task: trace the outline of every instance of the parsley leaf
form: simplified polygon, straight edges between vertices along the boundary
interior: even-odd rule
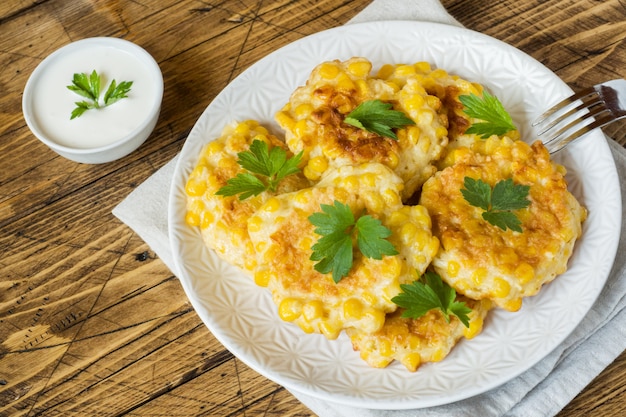
[[[410,284],[401,284],[400,287],[403,292],[392,298],[392,302],[406,310],[402,313],[402,317],[417,319],[433,309],[439,309],[443,314],[447,322],[450,323],[450,315],[454,315],[467,327],[469,327],[469,319],[468,315],[472,310],[463,302],[456,302],[456,291],[442,280],[438,274],[431,272],[426,272],[420,279],[415,281]]]
[[[117,85],[116,80],[112,80],[104,96],[104,102],[105,106],[110,105],[120,100],[120,99],[128,97],[127,95],[130,90],[133,83],[132,81],[124,81]]]
[[[260,179],[253,175],[247,172],[245,173],[240,173],[235,177],[228,180],[226,185],[220,188],[216,193],[216,195],[230,196],[238,194],[240,200],[244,200],[254,195],[257,195],[266,190],[266,186]]]
[[[91,74],[77,73],[73,74],[72,84],[67,86],[67,89],[79,95],[88,99],[88,101],[83,101],[75,102],[76,108],[71,112],[70,120],[79,117],[86,111],[92,109],[97,109],[108,106],[122,99],[127,97],[133,83],[132,81],[123,81],[118,85],[115,80],[112,80],[104,96],[104,100],[102,104],[100,103],[101,77],[94,69]]]
[[[469,134],[471,133],[479,135],[482,138],[487,138],[493,135],[503,135],[508,132],[517,129],[513,122],[511,117],[497,97],[493,96],[489,92],[484,90],[482,98],[474,94],[459,96],[459,99],[464,106],[464,112],[470,117],[482,120],[483,122],[473,123],[465,132]]]
[[[525,208],[530,205],[530,200],[527,199],[530,187],[527,185],[515,184],[511,178],[499,181],[492,189],[490,185],[484,182],[480,179],[477,180],[470,177],[464,177],[464,188],[460,190],[465,199],[470,205],[481,208],[484,212],[482,214],[483,219],[505,231],[508,229],[519,232],[522,232],[520,219],[511,211]]]
[[[238,152],[238,162],[241,167],[248,171],[239,174],[233,178],[227,179],[227,184],[219,189],[215,194],[223,196],[233,196],[239,194],[239,200],[243,200],[252,196],[255,196],[266,190],[275,191],[282,179],[289,175],[294,174],[300,171],[298,167],[302,157],[302,152],[292,158],[288,158],[285,150],[280,147],[276,146],[269,150],[267,143],[263,141],[255,139],[250,146],[248,151]]]
[[[356,232],[357,246],[364,256],[379,260],[384,255],[394,255],[398,253],[391,243],[385,239],[391,235],[391,231],[387,228],[377,219],[369,215],[362,215],[356,221],[353,213],[348,205],[335,200],[333,205],[320,204],[322,211],[311,214],[308,219],[315,227],[315,233],[322,236],[312,247],[313,252],[309,260],[318,261],[314,266],[315,270],[324,274],[332,272],[333,280],[337,283],[348,274],[352,266],[354,258],[353,247],[353,237]]]
[[[400,111],[392,110],[392,104],[383,102],[380,100],[369,100],[361,103],[350,113],[345,117],[344,122],[356,127],[395,140],[399,140],[392,129],[397,128],[401,128],[407,125],[414,125],[415,122]]]

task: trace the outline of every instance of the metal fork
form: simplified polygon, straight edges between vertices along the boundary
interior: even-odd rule
[[[598,84],[580,91],[559,102],[537,118],[532,124],[536,129],[538,138],[543,141],[550,153],[556,152],[575,140],[595,129],[600,128],[615,121],[626,117],[626,79],[617,79]]]

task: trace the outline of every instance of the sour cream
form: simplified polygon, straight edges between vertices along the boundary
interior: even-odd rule
[[[60,155],[77,162],[86,163],[105,163],[121,158],[138,148],[152,132],[158,120],[163,92],[163,78],[158,64],[150,54],[138,45],[122,39],[110,37],[96,37],[83,39],[69,44],[57,50],[43,60],[35,69],[25,85],[22,101],[24,119],[34,136]],[[71,119],[72,112],[76,107],[76,102],[88,100],[67,88],[72,82],[75,73],[91,74],[94,70],[101,76],[100,104],[102,103],[106,90],[114,78],[118,84],[124,81],[133,81],[127,97],[105,107],[87,110],[79,117]]]
[[[45,136],[61,145],[73,148],[95,148],[113,143],[123,138],[139,126],[149,115],[156,97],[155,80],[141,60],[127,51],[103,44],[77,49],[55,57],[37,79],[33,87],[32,107],[34,121]],[[83,72],[89,75],[94,69],[101,77],[101,99],[112,79],[119,83],[123,81],[133,81],[127,98],[122,99],[107,107],[87,110],[79,117],[70,120],[71,113],[76,106],[75,102],[86,99],[68,89],[75,73]]]

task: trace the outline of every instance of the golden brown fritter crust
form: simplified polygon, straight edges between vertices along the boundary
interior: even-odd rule
[[[475,299],[491,299],[497,305],[513,312],[521,308],[522,298],[536,294],[543,285],[565,271],[576,240],[581,234],[581,224],[587,214],[567,188],[563,168],[553,163],[545,147],[539,142],[529,145],[520,141],[511,141],[506,139],[500,140],[500,146],[494,146],[488,155],[466,149],[457,151],[457,159],[453,165],[439,172],[424,185],[420,201],[428,210],[433,220],[433,233],[441,239],[441,249],[432,264],[445,281],[459,292]],[[517,184],[529,185],[530,207],[515,211],[522,223],[523,233],[498,228],[481,218],[483,210],[468,203],[461,193],[465,177],[482,180],[492,186],[499,181],[510,178]]]
[[[398,308],[390,299],[400,292],[400,284],[412,281],[423,272],[438,249],[438,240],[432,237],[430,219],[424,207],[402,205],[400,197],[403,182],[390,170],[378,162],[353,167],[349,166],[330,172],[325,179],[311,188],[281,195],[267,201],[248,222],[250,236],[258,255],[255,279],[258,284],[269,287],[282,319],[298,324],[305,332],[321,333],[334,340],[345,327],[355,327],[367,332],[377,331],[383,324],[385,314]],[[308,218],[313,213],[321,211],[320,204],[332,205],[335,200],[349,205],[357,219],[361,213],[367,213],[377,218],[393,232],[389,239],[399,253],[379,260],[364,257],[358,250],[354,250],[354,264],[348,275],[335,284],[330,273],[322,274],[314,269],[315,262],[311,260],[311,248],[319,238]]]
[[[400,361],[410,372],[415,372],[421,364],[429,362],[437,362],[444,359],[461,338],[471,339],[482,331],[484,319],[491,308],[491,303],[487,300],[477,301],[461,296],[456,300],[464,303],[473,310],[469,315],[470,320],[469,327],[465,327],[458,318],[451,316],[448,323],[440,310],[431,310],[421,317],[416,319],[402,317],[403,309],[399,309],[395,312],[387,315],[384,326],[378,331],[373,333],[367,333],[354,329],[347,329],[346,332],[351,339],[354,350],[359,351],[361,358],[371,366],[379,368],[385,367],[395,360]]]
[[[434,162],[438,159],[448,141],[446,121],[438,111],[442,104],[437,97],[429,95],[419,83],[411,81],[401,86],[391,82],[370,76],[372,64],[364,58],[352,58],[344,62],[336,61],[324,62],[315,68],[304,86],[299,87],[291,96],[289,101],[276,116],[276,120],[286,133],[286,143],[294,154],[304,150],[305,161],[311,161],[304,171],[306,176],[313,180],[318,180],[327,169],[370,162],[379,162],[391,168],[406,184],[402,195],[405,199],[414,193],[425,180],[435,172]],[[344,122],[345,117],[360,104],[370,100],[379,100],[392,104],[396,110],[402,111],[414,121],[415,125],[397,129],[398,141],[354,127]]]
[[[239,153],[248,150],[251,143],[256,139],[266,141],[270,148],[277,146],[286,149],[285,144],[253,120],[231,124],[225,127],[220,137],[204,146],[197,164],[186,183],[187,205],[186,223],[200,227],[204,243],[226,261],[245,270],[253,268],[256,257],[248,235],[247,226],[247,219],[271,196],[308,187],[311,183],[301,174],[289,176],[280,183],[276,192],[267,191],[242,201],[236,196],[225,197],[214,194],[231,179],[244,170],[237,162]]]

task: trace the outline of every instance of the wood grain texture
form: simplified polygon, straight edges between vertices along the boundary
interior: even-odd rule
[[[190,129],[211,100],[237,75],[270,52],[293,41],[322,30],[342,25],[370,3],[366,0],[146,0],[138,1],[116,0],[11,0],[0,3],[0,151],[2,163],[0,182],[0,416],[314,416],[286,390],[248,368],[225,349],[203,325],[188,302],[179,282],[142,240],[110,213],[112,209],[140,184],[179,152]],[[155,57],[164,75],[165,91],[161,116],[153,134],[141,149],[118,161],[101,165],[80,165],[58,157],[33,137],[21,116],[21,95],[28,76],[45,56],[69,42],[91,36],[116,36],[138,43]],[[626,7],[620,0],[443,0],[444,7],[465,26],[505,41],[541,61],[575,89],[608,79],[626,76]],[[626,415],[626,357],[624,353],[560,413],[561,417]],[[604,131],[621,144],[626,144],[623,123],[616,123]]]

